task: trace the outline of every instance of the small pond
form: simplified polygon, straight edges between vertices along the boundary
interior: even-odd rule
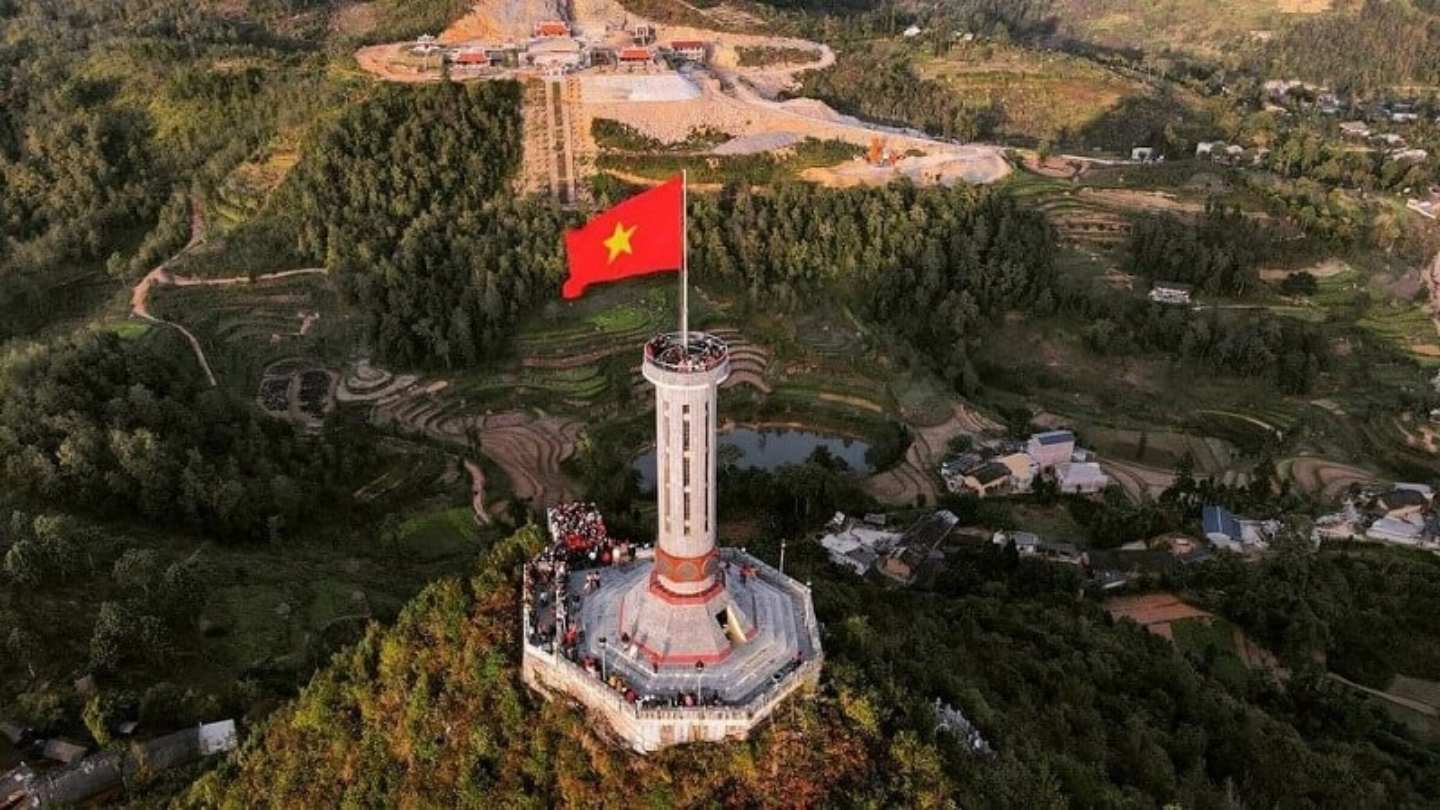
[[[861,440],[799,429],[766,429],[736,428],[719,433],[722,460],[725,454],[724,447],[732,447],[739,451],[738,467],[772,470],[787,464],[797,464],[805,462],[817,448],[825,446],[834,457],[842,460],[854,471],[861,474],[870,473],[871,467],[866,458],[870,445]],[[653,448],[634,460],[631,467],[641,475],[641,491],[653,491],[655,481],[655,452]]]

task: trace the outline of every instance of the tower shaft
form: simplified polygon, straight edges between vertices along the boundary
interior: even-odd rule
[[[703,333],[689,333],[688,346],[676,335],[661,335],[647,344],[644,375],[656,388],[656,489],[658,516],[655,576],[651,584],[661,596],[692,597],[710,592],[718,586],[716,549],[716,426],[719,384],[729,375],[728,351],[722,341]]]

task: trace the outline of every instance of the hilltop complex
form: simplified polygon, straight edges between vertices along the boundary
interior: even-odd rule
[[[567,694],[600,716],[637,751],[647,752],[675,743],[743,738],[799,686],[817,683],[823,656],[809,589],[743,551],[716,548],[716,433],[718,385],[730,374],[728,346],[713,334],[659,335],[645,345],[644,375],[656,388],[657,546],[632,553],[625,544],[612,542],[594,508],[573,503],[549,511],[553,544],[525,569],[523,678],[540,692]]]

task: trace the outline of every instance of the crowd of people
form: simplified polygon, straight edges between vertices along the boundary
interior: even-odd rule
[[[706,371],[716,367],[726,359],[729,350],[724,342],[715,336],[704,333],[690,333],[687,347],[677,334],[660,334],[648,341],[645,347],[645,358],[668,369],[683,371]]]
[[[583,654],[584,629],[570,619],[580,612],[582,598],[602,588],[602,567],[628,562],[632,557],[631,543],[610,537],[595,503],[574,502],[550,508],[547,515],[552,542],[526,564],[522,599],[529,626],[529,644],[566,657],[632,704],[642,708],[675,708],[725,705],[717,693],[707,693],[697,685],[695,689],[660,695],[638,693],[622,674],[595,655]],[[633,640],[623,631],[613,642],[618,652],[633,660],[638,652]],[[742,563],[737,568],[742,583],[758,575],[754,565]],[[571,576],[583,573],[584,579],[578,593],[570,588]],[[704,672],[704,663],[694,664],[697,677]],[[658,663],[650,663],[656,676],[661,671]],[[731,564],[725,561],[722,565],[728,573]],[[784,673],[798,665],[799,657]],[[600,646],[608,651],[603,638]]]

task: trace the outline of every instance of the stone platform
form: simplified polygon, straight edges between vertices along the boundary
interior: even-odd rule
[[[750,628],[747,641],[729,644],[728,655],[697,668],[692,661],[657,666],[639,643],[623,644],[620,637],[634,624],[626,612],[637,608],[642,599],[636,598],[648,583],[652,564],[645,560],[599,570],[601,587],[585,594],[584,576],[571,576],[571,593],[578,596],[581,655],[604,660],[606,672],[617,672],[642,696],[668,697],[690,693],[706,699],[716,695],[725,703],[745,703],[769,684],[773,675],[791,664],[814,658],[818,648],[805,628],[814,620],[807,589],[737,550],[721,550],[722,563],[726,566],[724,591]],[[683,635],[712,631],[725,636],[723,625],[704,608],[693,618],[684,606],[667,606],[652,599],[651,604],[669,607],[669,619],[684,645]],[[755,571],[753,576],[740,575],[742,565]],[[692,642],[697,645],[709,644],[709,638]]]
[[[657,665],[641,648],[620,644],[621,608],[627,596],[646,586],[653,562],[643,559],[620,565],[571,571],[566,586],[573,624],[581,630],[574,651],[567,657],[531,625],[531,615],[526,612],[522,671],[527,684],[547,694],[566,694],[606,720],[612,730],[638,751],[646,752],[680,742],[742,739],[786,697],[804,686],[817,684],[823,656],[809,588],[738,549],[718,549],[721,562],[727,569],[726,592],[754,624],[754,635],[735,645],[723,659],[698,668],[692,664]],[[592,575],[598,575],[599,587],[586,586]],[[742,565],[750,575],[739,576]]]

